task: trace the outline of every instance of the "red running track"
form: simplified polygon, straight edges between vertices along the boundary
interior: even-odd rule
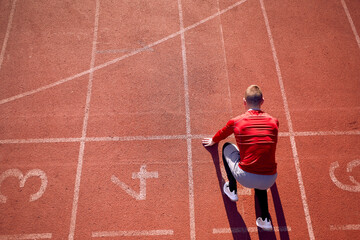
[[[359,148],[360,72],[360,2],[352,0],[308,0],[293,2],[282,0],[217,0],[113,1],[109,0],[63,1],[54,2],[13,0],[0,2],[0,239],[336,239],[356,239],[360,230],[360,152]],[[206,149],[201,146],[201,138],[212,135],[232,117],[243,112],[242,99],[244,91],[249,84],[260,84],[265,96],[264,110],[280,120],[280,133],[277,153],[278,177],[276,184],[269,191],[269,205],[274,227],[273,232],[263,232],[254,225],[258,211],[252,190],[239,188],[240,199],[236,204],[229,201],[221,192],[224,175],[218,146]]]

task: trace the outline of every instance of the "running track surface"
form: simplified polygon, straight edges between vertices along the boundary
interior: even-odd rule
[[[42,1],[0,0],[0,239],[263,239],[356,239],[360,232],[360,150],[359,146],[360,74],[360,2],[355,0],[307,0],[301,1],[271,0],[167,0],[159,1],[125,0]],[[255,220],[258,213],[253,190],[239,189],[240,200],[235,204],[229,201],[221,192],[224,176],[218,145],[206,149],[201,144],[201,138],[211,136],[231,118],[243,112],[242,99],[244,91],[249,84],[260,84],[265,96],[264,110],[280,120],[280,133],[277,154],[279,176],[276,183],[269,191],[269,207],[275,231],[266,233],[256,227]]]

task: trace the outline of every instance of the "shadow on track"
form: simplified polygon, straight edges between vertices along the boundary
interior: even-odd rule
[[[220,166],[218,148],[218,144],[216,144],[210,147],[208,147],[204,148],[211,154],[215,168],[217,177],[218,178],[219,188],[221,191],[222,197],[226,212],[233,237],[234,240],[241,239],[250,239],[250,236],[244,221],[237,209],[237,207],[236,203],[231,201],[226,195],[222,194],[222,189],[225,182],[224,178],[222,176]]]
[[[234,240],[241,239],[251,239],[245,223],[239,212],[238,212],[236,203],[229,200],[229,199],[226,195],[222,193],[223,184],[225,183],[225,179],[222,177],[220,165],[218,148],[218,144],[212,145],[214,146],[204,148],[211,154],[219,184],[219,188],[222,194],[222,197],[228,219],[232,234]],[[279,228],[280,240],[289,240],[289,236],[286,222],[276,182],[270,189],[272,196],[276,215],[277,221]],[[269,240],[276,239],[275,231],[264,231],[258,227],[258,235],[260,240]],[[254,193],[255,205],[255,211],[256,217],[260,216],[260,209],[259,204]]]
[[[289,236],[288,232],[285,218],[279,194],[276,183],[270,188],[270,189],[272,196],[276,215],[277,221],[279,228],[280,239],[283,240],[289,240]],[[273,231],[263,231],[262,229],[258,228],[258,233],[259,239],[265,240],[269,240],[276,239],[275,232]],[[254,195],[255,203],[255,212],[257,218],[261,215],[259,203]],[[272,218],[271,221],[273,222]]]

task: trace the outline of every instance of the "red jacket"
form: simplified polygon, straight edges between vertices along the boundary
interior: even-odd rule
[[[225,127],[219,130],[212,138],[214,142],[218,142],[224,139],[234,133],[236,141],[240,151],[240,158],[239,167],[243,170],[250,173],[265,175],[271,175],[276,173],[277,164],[275,161],[275,155],[278,133],[278,129],[279,123],[277,119],[259,110],[249,110],[244,114],[229,120]]]

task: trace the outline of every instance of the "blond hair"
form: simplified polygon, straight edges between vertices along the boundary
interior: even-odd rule
[[[252,85],[248,87],[245,92],[245,98],[246,102],[252,105],[258,105],[263,101],[263,97],[262,92],[259,86],[255,85]]]

